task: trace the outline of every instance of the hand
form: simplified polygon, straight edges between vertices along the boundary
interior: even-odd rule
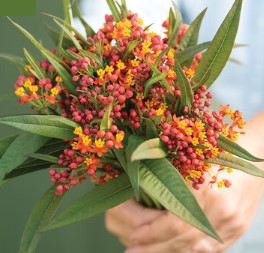
[[[234,170],[230,179],[232,183],[231,187],[227,189],[216,189],[206,185],[194,193],[200,205],[204,210],[207,216],[218,233],[224,241],[223,245],[182,221],[174,215],[166,211],[160,211],[148,208],[144,208],[133,200],[128,201],[108,211],[106,215],[106,223],[107,229],[118,237],[123,244],[127,246],[126,253],[203,253],[222,252],[240,237],[247,229],[253,218],[263,192],[264,179],[254,177],[240,171]],[[264,126],[264,112],[252,119],[245,130],[247,134],[241,137],[240,144],[248,149],[257,156],[264,157],[264,134],[262,130]],[[264,163],[257,165],[264,169]]]

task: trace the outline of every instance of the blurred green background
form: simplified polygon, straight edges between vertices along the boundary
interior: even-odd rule
[[[10,181],[0,187],[0,253],[14,253],[18,252],[19,245],[23,230],[30,213],[39,197],[51,186],[47,170],[45,170],[17,178]],[[115,237],[106,232],[104,225],[104,215],[100,215],[86,221],[42,234],[39,246],[36,251],[37,253],[58,252],[69,253],[73,252],[80,253],[118,253],[123,251],[123,248]],[[15,66],[0,59],[0,116],[14,115],[30,113],[31,111],[29,107],[19,105],[14,94],[13,84],[16,80],[19,73]],[[27,29],[48,48],[55,47],[47,37],[42,23],[46,22],[51,23],[49,19],[40,13],[50,13],[54,15],[62,17],[62,0],[37,0],[37,15],[30,17],[10,17],[15,21]],[[23,35],[10,23],[6,17],[0,16],[0,52],[23,56],[23,47],[27,48],[34,56],[40,59],[37,51]],[[87,191],[88,185],[84,182],[82,185],[73,190],[66,202]],[[15,130],[4,126],[0,126],[0,138],[18,132]]]

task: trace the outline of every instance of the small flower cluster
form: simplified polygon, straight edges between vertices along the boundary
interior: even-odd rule
[[[180,87],[177,80],[175,54],[179,48],[179,44],[190,26],[184,24],[180,27],[176,41],[176,45],[171,48],[168,44],[168,21],[164,22],[164,37],[150,31],[143,25],[143,21],[135,14],[129,13],[128,17],[115,22],[113,15],[106,15],[104,26],[93,36],[88,38],[85,44],[76,37],[82,47],[82,51],[74,46],[66,49],[69,53],[68,57],[61,55],[61,64],[65,65],[68,70],[75,88],[74,94],[65,88],[64,81],[48,60],[38,63],[45,74],[45,78],[37,78],[32,66],[26,66],[27,74],[19,77],[15,85],[15,93],[19,98],[21,103],[29,103],[37,110],[44,110],[72,120],[80,125],[74,131],[75,138],[69,142],[69,147],[59,157],[57,166],[62,171],[52,168],[49,173],[52,183],[58,183],[56,194],[61,195],[64,190],[68,190],[90,176],[95,183],[101,184],[118,175],[122,168],[115,156],[113,150],[125,148],[127,144],[125,138],[130,134],[145,135],[145,118],[150,119],[155,125],[161,140],[166,147],[169,153],[167,157],[180,172],[187,183],[191,183],[196,190],[205,182],[205,175],[210,173],[210,165],[206,159],[214,158],[225,151],[218,147],[217,142],[220,133],[234,141],[238,138],[239,131],[245,123],[240,112],[231,110],[228,106],[221,106],[220,111],[213,111],[209,109],[211,102],[212,94],[206,91],[206,86],[202,86],[194,91],[193,101],[189,106],[179,109],[179,105],[183,91]],[[182,71],[193,86],[197,85],[193,81],[196,69],[202,57],[201,53],[194,55],[190,65],[182,67]],[[211,183],[215,183],[220,187],[224,186],[229,187],[231,183],[226,179],[218,179],[219,171],[231,169],[221,167],[216,175],[212,176]],[[102,127],[106,119],[112,124],[108,127]],[[233,123],[227,124],[224,120],[228,115]]]

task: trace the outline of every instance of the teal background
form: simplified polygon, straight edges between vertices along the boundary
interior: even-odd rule
[[[0,253],[14,253],[18,252],[19,245],[21,236],[28,217],[36,202],[41,195],[51,186],[47,170],[38,172],[19,177],[8,182],[0,187]],[[43,234],[39,246],[36,251],[38,253],[57,252],[70,253],[74,252],[79,253],[115,253],[122,252],[123,248],[115,237],[106,232],[104,225],[104,215],[102,214],[83,222],[52,231]],[[28,106],[20,106],[14,94],[13,84],[16,80],[19,73],[14,65],[0,59],[0,116],[24,114],[32,112]],[[15,21],[27,29],[48,48],[54,47],[45,34],[45,31],[42,24],[47,21],[50,23],[49,19],[39,13],[50,13],[62,17],[62,1],[46,0],[45,1],[37,0],[37,15],[30,17],[10,17]],[[0,16],[0,52],[23,56],[23,47],[25,47],[40,60],[40,56],[37,51],[19,31],[8,21],[6,17]],[[64,206],[74,198],[82,194],[87,191],[88,185],[84,182],[81,186],[74,188]],[[0,138],[18,132],[15,130],[4,126],[0,126]]]

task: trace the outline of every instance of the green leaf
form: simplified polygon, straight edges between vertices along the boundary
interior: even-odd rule
[[[29,134],[24,134],[18,135],[11,143],[11,139],[9,139],[10,143],[0,159],[0,181],[4,178],[6,174],[10,172],[23,163],[27,159],[26,154],[31,152],[35,152],[37,150],[42,146],[48,141],[48,138],[40,136]]]
[[[148,80],[144,85],[145,90],[144,91],[144,95],[146,98],[150,89],[153,84],[157,83],[166,77],[168,73],[166,72],[162,72],[158,75],[155,75],[148,79]]]
[[[128,177],[125,173],[113,179],[104,184],[97,187],[80,198],[73,203],[45,227],[44,230],[48,230],[57,228],[74,223],[81,221],[95,215],[103,212],[115,206],[116,206],[129,199],[133,196],[133,191]]]
[[[57,164],[58,160],[58,158],[50,155],[37,153],[30,153],[32,154],[28,154],[25,156],[32,158],[34,158],[40,160],[46,161],[52,163]]]
[[[60,59],[55,55],[51,52],[42,46],[28,31],[12,20],[8,17],[8,18],[13,25],[24,34],[27,39],[29,39],[29,40],[36,48],[42,52],[45,52],[45,55],[49,55],[49,57],[54,59],[57,62],[61,62],[61,59]],[[68,65],[64,64],[65,67],[68,67],[66,66]],[[63,62],[62,63],[63,65]]]
[[[177,51],[175,52],[175,56],[178,61],[181,65],[185,65],[185,62],[188,61],[192,60],[195,55],[196,54],[201,52],[207,48],[210,44],[210,42],[206,42],[193,46],[189,47],[182,51]]]
[[[60,33],[54,29],[50,26],[46,24],[45,24],[44,28],[46,29],[47,33],[55,45],[58,46],[60,40],[59,36],[60,38]],[[73,42],[68,38],[65,36],[63,37],[62,46],[64,48],[69,48],[73,46]]]
[[[45,78],[45,75],[43,70],[39,65],[37,62],[29,52],[24,48],[24,54],[29,63],[32,67],[37,75],[36,76],[39,80]]]
[[[63,0],[63,4],[64,14],[65,22],[66,22],[71,25],[73,21],[72,8],[71,4],[69,0]]]
[[[256,162],[260,162],[264,161],[264,159],[258,158],[253,155],[250,153],[245,149],[238,144],[234,142],[228,138],[221,134],[220,134],[218,139],[217,141],[218,147],[219,147],[230,153],[231,153],[234,155],[250,161]]]
[[[160,139],[161,138],[155,138],[143,142],[136,148],[135,149],[131,157],[131,161],[134,161],[146,159],[157,159],[166,157],[168,153],[164,146],[164,145]]]
[[[88,45],[87,39],[76,29],[70,24],[67,22],[56,16],[49,14],[45,14],[45,15],[50,17],[53,18],[53,19],[57,25],[59,25],[72,41],[76,47],[77,49],[82,50],[82,48],[79,43],[76,39],[71,32],[72,32],[86,45]]]
[[[57,61],[52,57],[44,51],[41,50],[41,51],[47,58],[56,70],[62,79],[63,81],[62,85],[72,94],[75,95],[77,94],[75,86],[73,83],[70,73]]]
[[[25,71],[24,69],[26,64],[25,60],[22,58],[11,54],[1,53],[0,54],[0,59],[3,59],[11,63],[16,65],[18,69],[21,73],[24,73]]]
[[[154,67],[157,68],[163,56],[169,52],[170,48],[169,47],[167,48],[162,51],[161,50],[161,54],[160,52],[156,59],[154,63]]]
[[[157,127],[156,126],[152,120],[148,118],[144,118],[144,120],[146,127],[146,138],[149,139],[155,138],[158,137]]]
[[[126,2],[126,0],[121,0],[121,4],[120,8],[121,12],[123,18],[126,18],[128,15],[128,10]]]
[[[205,84],[206,86],[210,87],[220,74],[226,63],[231,53],[234,43],[238,28],[242,4],[242,0],[236,0],[234,4],[225,19],[221,25],[207,50],[204,54],[203,57],[196,70],[196,75],[194,79],[195,82],[198,83],[207,75],[208,71],[211,71],[211,74]]]
[[[66,28],[67,24],[67,23],[62,24],[55,19],[53,19],[56,24],[69,36],[77,50],[80,51],[82,50],[82,47],[79,42],[71,32],[71,31]]]
[[[205,9],[204,9],[190,25],[179,44],[179,47],[180,51],[181,51],[189,47],[194,46],[197,44],[198,38],[202,20],[203,20],[207,8]]]
[[[185,75],[177,59],[175,59],[175,71],[177,75],[177,84],[179,85],[181,93],[180,100],[180,109],[179,107],[180,112],[182,111],[185,106],[189,106],[192,104],[193,100],[193,94],[192,87],[189,81]]]
[[[46,224],[52,219],[58,208],[60,203],[63,199],[63,196],[58,197],[55,194],[56,185],[52,186],[39,200],[33,210],[28,220],[23,233],[21,242],[20,244],[19,253],[24,253],[35,252],[36,247],[41,235],[41,231]]]
[[[20,116],[13,116],[0,118],[0,124],[9,125],[22,130],[35,134],[48,137],[61,139],[66,140],[71,140],[74,136],[73,131],[75,127],[78,127],[78,124],[66,119],[62,122],[61,116],[48,115],[24,115]]]
[[[134,40],[130,42],[129,42],[126,48],[122,58],[122,61],[126,61],[127,58],[132,51],[137,45],[138,44],[138,40]]]
[[[110,115],[112,111],[113,105],[113,103],[110,103],[107,108],[101,121],[100,126],[100,130],[105,130],[105,131],[109,130],[109,127],[110,129],[112,122],[111,124]]]
[[[229,167],[235,169],[240,170],[251,175],[260,177],[264,177],[264,171],[258,168],[254,165],[251,163],[244,160],[243,159],[228,155],[220,154],[216,157],[218,158],[213,158],[207,159],[208,162],[214,164],[216,164],[222,166]]]
[[[87,38],[88,37],[93,37],[95,35],[95,31],[92,28],[85,20],[82,16],[79,8],[78,2],[76,0],[75,4],[76,2],[75,7],[75,11],[78,18],[81,22],[84,28],[85,28]]]
[[[114,17],[114,20],[117,22],[121,20],[121,16],[119,11],[116,5],[114,0],[106,0],[109,7]]]
[[[126,173],[127,171],[127,163],[126,159],[125,148],[118,149],[114,148],[113,149],[114,153],[121,166],[124,170]]]
[[[8,136],[1,139],[0,140],[0,158],[2,157],[6,150],[12,143],[17,137],[19,135],[11,135],[13,136]]]
[[[147,160],[143,162],[145,166],[140,169],[140,187],[149,195],[157,200],[169,211],[176,215],[183,220],[200,230],[219,241],[222,241],[215,231],[197,202],[195,198],[185,183],[177,169],[166,159],[160,159],[156,160]]]
[[[99,66],[99,67],[104,69],[104,64],[102,59],[100,55],[95,53],[92,53],[86,50],[82,50],[84,51],[81,51],[81,54],[84,56],[86,56],[90,58],[96,62]]]
[[[135,194],[136,199],[139,200],[139,172],[140,160],[134,161],[133,162],[131,158],[134,151],[144,140],[142,137],[135,135],[131,135],[128,140],[128,144],[126,148],[125,147],[125,152],[127,164],[127,173],[130,179],[131,184]]]
[[[175,3],[175,2],[172,1],[172,2],[174,9],[174,13],[171,8],[170,10],[169,19],[168,39],[168,43],[167,41],[168,46],[173,48],[177,44],[178,36],[177,36],[181,25],[182,23],[182,18],[181,13]]]

